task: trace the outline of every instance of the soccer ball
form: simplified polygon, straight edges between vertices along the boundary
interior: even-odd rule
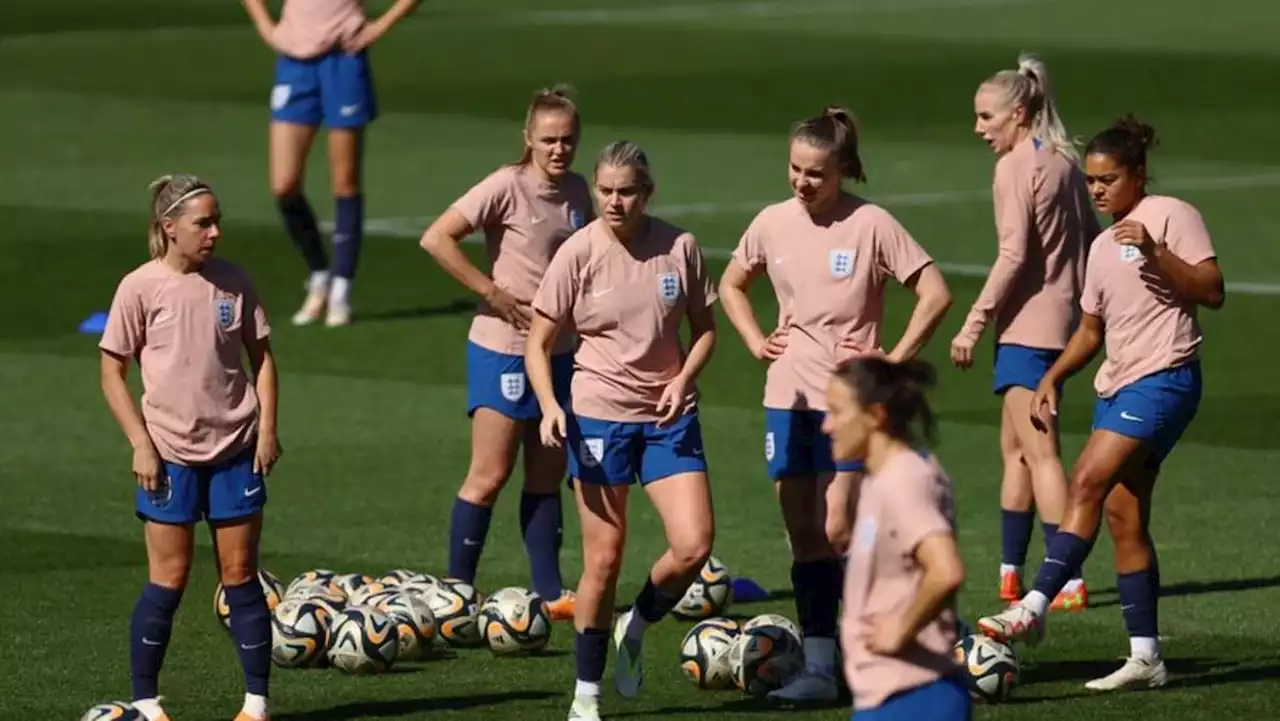
[[[502,589],[488,598],[479,610],[479,623],[489,648],[495,656],[524,652],[538,651],[545,647],[550,638],[552,626],[546,605],[540,596],[523,588],[512,587]]]
[[[374,583],[374,579],[368,576],[361,574],[341,574],[333,577],[330,582],[334,587],[348,598],[352,598],[358,589],[369,584]]]
[[[1013,647],[979,634],[972,634],[960,638],[953,650],[955,662],[961,667],[973,700],[997,704],[1007,699],[1019,677],[1019,663]]]
[[[784,685],[804,668],[803,646],[791,632],[781,626],[763,625],[742,632],[734,641],[729,652],[728,661],[733,671],[735,685],[741,690],[751,695],[761,696]]]
[[[732,580],[727,568],[712,556],[704,565],[698,577],[689,587],[681,600],[672,611],[672,615],[685,620],[701,620],[721,614],[728,608],[732,601]]]
[[[681,667],[687,678],[700,688],[718,690],[734,688],[735,684],[733,670],[729,662],[729,651],[740,632],[737,623],[728,618],[717,618],[703,621],[693,626],[683,639],[680,653]]]
[[[301,587],[320,586],[328,586],[336,575],[333,571],[325,569],[313,569],[299,575],[290,582],[284,595],[289,596],[294,595],[295,591]]]
[[[348,605],[348,598],[330,585],[313,585],[296,587],[291,593],[286,593],[284,600],[304,600],[321,603],[328,607],[338,611]]]
[[[437,632],[450,646],[464,648],[478,647],[484,643],[478,624],[478,606],[476,593],[473,587],[460,581],[445,578],[424,593],[426,602],[437,622]]]
[[[274,611],[272,621],[272,661],[283,667],[301,667],[314,666],[325,654],[329,646],[331,622],[335,619],[333,612],[321,604],[306,600],[289,599],[280,603]]]
[[[348,597],[348,604],[354,606],[372,606],[377,605],[370,600],[376,596],[389,591],[393,592],[397,591],[393,587],[386,585],[379,581],[373,581],[354,590]]]
[[[364,607],[349,607],[339,614],[333,626],[328,657],[333,666],[350,675],[367,675],[388,670],[397,661],[399,646],[397,624],[390,616],[375,609]]]
[[[142,718],[141,714],[129,704],[119,701],[115,701],[94,706],[81,717],[80,721],[135,721]]]
[[[399,643],[398,660],[421,660],[427,658],[434,642],[437,631],[435,618],[425,600],[409,594],[390,591],[387,595],[379,594],[380,598],[374,608],[391,616],[396,623]]]
[[[273,610],[280,602],[284,594],[284,588],[278,579],[266,569],[258,569],[258,580],[264,593],[269,611]],[[225,629],[230,630],[230,609],[223,584],[219,582],[216,587],[214,601],[214,612],[216,617]]]
[[[424,574],[420,576],[402,583],[396,588],[401,592],[416,596],[425,601],[432,590],[439,586],[439,581],[434,577]]]
[[[436,582],[432,576],[407,569],[400,568],[391,570],[377,580],[381,583],[387,586],[397,586],[416,581],[425,581]]]
[[[773,626],[780,627],[791,633],[795,638],[798,643],[802,641],[802,635],[798,626],[787,617],[777,614],[768,613],[759,615],[751,619],[741,626],[741,630],[745,632],[757,628],[767,626]]]

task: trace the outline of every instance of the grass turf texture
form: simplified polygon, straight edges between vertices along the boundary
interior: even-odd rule
[[[235,3],[218,1],[21,0],[0,6],[0,134],[7,150],[0,171],[0,277],[9,316],[0,327],[2,541],[0,606],[11,656],[0,689],[9,716],[72,719],[96,701],[128,696],[127,615],[146,572],[139,526],[133,518],[128,449],[100,399],[93,339],[73,333],[83,316],[106,307],[118,278],[145,256],[146,183],[161,172],[199,172],[218,188],[227,221],[219,253],[250,268],[272,313],[282,373],[281,432],[286,454],[273,479],[262,563],[284,579],[313,566],[376,574],[396,566],[444,571],[450,503],[469,456],[462,353],[472,300],[405,237],[491,168],[516,156],[523,105],[532,89],[564,79],[578,86],[586,125],[580,170],[603,143],[625,135],[651,151],[663,204],[715,254],[731,249],[758,204],[785,196],[784,139],[788,124],[832,101],[849,103],[863,119],[870,185],[935,257],[952,264],[990,263],[994,248],[988,186],[993,159],[969,131],[974,84],[1028,48],[1046,56],[1071,130],[1084,136],[1131,108],[1156,124],[1166,141],[1153,159],[1156,177],[1204,211],[1229,280],[1272,295],[1234,293],[1221,313],[1204,313],[1206,392],[1200,415],[1161,476],[1153,525],[1166,586],[1160,616],[1174,682],[1161,693],[1087,696],[1081,682],[1111,669],[1125,642],[1105,538],[1086,567],[1095,607],[1084,615],[1051,618],[1049,645],[1022,654],[1024,683],[1007,706],[978,709],[980,720],[1064,714],[1100,719],[1274,716],[1280,674],[1276,526],[1274,335],[1266,330],[1279,307],[1280,251],[1263,234],[1279,224],[1280,147],[1273,142],[1280,104],[1272,90],[1280,59],[1272,33],[1280,8],[1260,0],[1207,6],[1188,0],[1114,0],[1103,10],[1081,0],[889,0],[653,3],[627,10],[602,0],[429,2],[373,51],[383,115],[369,135],[366,177],[370,236],[355,294],[358,325],[337,331],[291,329],[287,319],[301,299],[303,267],[277,223],[266,189],[265,130],[272,61]],[[329,672],[277,670],[272,683],[276,721],[375,718],[563,718],[574,673],[570,626],[558,623],[548,656],[497,660],[482,650],[361,680]],[[789,561],[761,455],[760,398],[763,375],[725,322],[717,355],[702,379],[705,435],[719,511],[716,553],[733,570],[785,591]],[[946,348],[982,280],[951,272],[957,304],[925,355],[943,369],[934,403],[942,419],[940,455],[957,483],[961,546],[971,573],[960,607],[968,620],[994,609],[999,556],[997,399],[989,393],[989,339],[968,375],[945,366]],[[161,682],[174,717],[188,721],[232,717],[243,691],[234,651],[212,617],[213,559],[204,537]],[[605,695],[610,716],[752,717],[768,710],[733,693],[698,693],[680,676],[675,655],[686,624],[668,620],[649,633],[647,688],[634,703]],[[516,519],[517,479],[498,507],[479,582],[483,590],[529,582]],[[637,494],[619,598],[632,597],[664,541],[651,507]],[[1063,412],[1068,463],[1088,431],[1092,397],[1088,373],[1070,384]],[[322,142],[312,158],[308,190],[321,215],[330,215]],[[568,502],[564,564],[571,583],[581,563],[576,520]],[[904,325],[910,299],[895,289],[887,314],[890,343]],[[734,607],[733,614],[794,613],[786,594],[772,602]],[[754,297],[762,320],[776,312],[763,282]],[[796,718],[838,718],[847,711],[797,712]]]

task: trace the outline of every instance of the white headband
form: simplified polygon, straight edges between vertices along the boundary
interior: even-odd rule
[[[169,213],[173,211],[178,205],[191,198],[196,196],[213,192],[208,187],[201,187],[187,192],[172,202],[159,216],[161,218],[167,217]]]

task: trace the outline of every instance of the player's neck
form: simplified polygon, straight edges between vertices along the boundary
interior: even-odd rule
[[[873,434],[869,441],[865,461],[866,468],[873,474],[877,474],[891,458],[902,452],[912,452],[910,445],[881,431]]]
[[[604,227],[606,231],[614,240],[623,245],[626,246],[643,237],[647,234],[649,225],[649,217],[644,214],[634,225],[616,228],[606,225]]]
[[[1119,222],[1123,220],[1136,209],[1143,199],[1147,196],[1144,190],[1138,196],[1133,203],[1129,205],[1123,210],[1112,214],[1113,223]]]
[[[180,253],[170,252],[160,259],[163,264],[175,272],[182,274],[188,274],[200,271],[203,266],[203,262],[184,257]]]

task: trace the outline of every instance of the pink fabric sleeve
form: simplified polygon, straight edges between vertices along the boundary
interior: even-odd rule
[[[919,271],[934,261],[900,223],[885,211],[881,211],[881,215],[876,222],[875,235],[877,239],[878,264],[881,271],[892,276],[900,283],[904,284]]]
[[[707,270],[702,252],[694,237],[690,234],[685,234],[685,252],[687,268],[687,279],[690,307],[709,307],[716,302],[718,295],[712,278]]]
[[[533,309],[558,323],[572,314],[580,283],[582,262],[580,254],[589,252],[589,244],[579,243],[580,248],[562,247],[552,259],[545,272],[532,302]]]
[[[973,342],[978,340],[989,320],[1007,299],[1024,264],[1034,218],[1034,200],[1029,176],[1022,167],[1011,163],[997,164],[994,199],[998,244],[998,254],[980,294],[967,317],[961,331],[963,336]]]
[[[1081,310],[1087,314],[1100,317],[1102,303],[1101,292],[1103,281],[1098,277],[1102,272],[1095,260],[1094,256],[1101,244],[1101,239],[1097,238],[1091,246],[1088,255],[1084,277],[1084,281],[1080,301]]]
[[[757,227],[761,218],[757,216],[748,227],[742,236],[738,245],[731,256],[740,266],[749,271],[753,271],[767,262],[767,258],[763,242],[761,241]]]
[[[246,322],[242,322],[242,333],[245,340],[260,340],[268,337],[271,332],[271,327],[265,310],[261,303],[255,287],[246,274],[243,278],[244,287],[243,296],[243,314]]]
[[[99,345],[101,349],[126,358],[135,356],[145,343],[145,330],[146,324],[145,309],[138,289],[130,277],[125,277],[118,286],[109,311],[107,323]]]
[[[491,174],[453,203],[451,207],[462,215],[474,229],[479,230],[500,225],[509,213],[512,205],[510,173],[503,169]]]
[[[1171,214],[1166,220],[1167,227],[1161,235],[1169,250],[1190,265],[1194,266],[1217,257],[1210,235],[1200,213],[1190,206],[1184,204],[1176,214]]]

